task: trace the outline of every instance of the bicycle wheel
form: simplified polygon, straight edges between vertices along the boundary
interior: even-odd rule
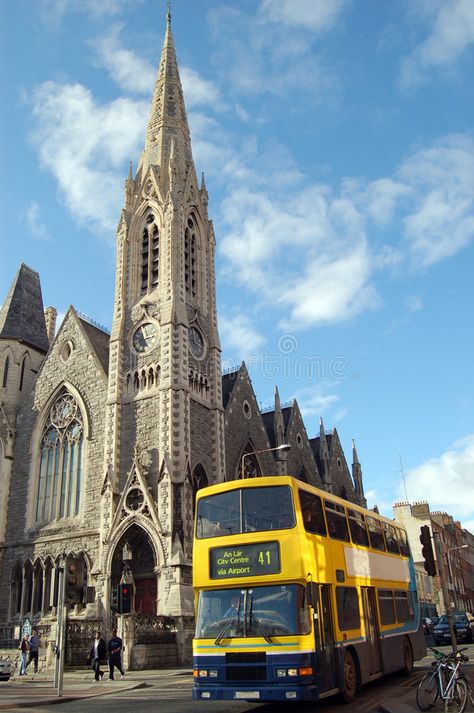
[[[463,713],[467,703],[468,691],[468,686],[466,682],[463,678],[459,678],[455,683],[449,697],[445,700],[444,713]]]
[[[416,702],[419,709],[423,711],[427,711],[435,705],[439,696],[436,672],[425,674],[418,685],[416,693]]]

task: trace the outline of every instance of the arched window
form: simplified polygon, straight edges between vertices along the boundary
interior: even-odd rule
[[[261,477],[261,469],[257,457],[252,453],[256,450],[250,440],[246,446],[238,463],[238,471],[237,478],[242,478],[242,471],[245,478]],[[243,468],[241,467],[243,462]]]
[[[23,590],[23,573],[21,564],[17,562],[12,570],[11,583],[10,611],[12,616],[21,613],[21,606]]]
[[[24,381],[25,370],[27,362],[27,356],[26,353],[22,361],[20,375],[19,387],[19,391],[22,391],[23,387]]]
[[[24,597],[22,610],[22,614],[31,613],[32,611],[33,578],[33,568],[31,563],[28,559],[24,566]]]
[[[37,561],[34,568],[33,587],[33,593],[32,614],[40,613],[42,611],[43,593],[43,587],[44,583],[43,578],[43,570],[41,562]]]
[[[74,397],[68,391],[63,391],[53,404],[48,415],[41,440],[39,475],[36,506],[36,522],[47,522],[60,518],[78,515],[80,511],[84,453],[84,435],[82,414]]]
[[[198,464],[194,469],[192,473],[191,481],[192,485],[192,501],[193,515],[194,517],[195,509],[196,495],[199,489],[203,488],[208,486],[209,482],[205,471],[202,465]]]
[[[196,233],[197,229],[195,217],[192,214],[187,221],[187,226],[185,230],[184,260],[185,272],[185,284],[186,292],[194,298],[197,296],[197,235]]]
[[[302,467],[299,474],[298,479],[302,481],[302,482],[309,483],[308,475],[306,470],[304,466],[302,466]]]
[[[159,231],[155,221],[155,215],[149,214],[146,219],[147,225],[143,230],[142,237],[142,261],[141,284],[141,293],[144,294],[154,289],[158,284],[159,260]]]
[[[7,356],[4,363],[3,380],[2,384],[3,388],[6,388],[8,379],[9,363],[9,356]]]

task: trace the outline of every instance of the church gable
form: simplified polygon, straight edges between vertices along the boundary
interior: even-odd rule
[[[292,405],[287,423],[284,442],[291,445],[291,449],[287,454],[287,466],[288,474],[292,475],[312,485],[319,487],[321,486],[321,481],[317,467],[311,448],[301,413],[298,404],[295,399]]]
[[[239,370],[231,375],[235,378],[224,377],[223,384],[223,390],[226,395],[225,416],[226,479],[232,479],[240,477],[242,456],[244,452],[263,450],[271,447],[246,367],[243,363]],[[260,468],[265,474],[274,474],[275,468],[272,454],[262,454],[257,457]]]

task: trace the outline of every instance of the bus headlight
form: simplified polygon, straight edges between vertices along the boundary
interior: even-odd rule
[[[194,669],[193,671],[193,675],[195,678],[198,677],[208,677],[217,678],[218,676],[218,672],[219,671],[215,670]]]
[[[299,668],[279,669],[276,670],[276,676],[280,678],[283,677],[309,676],[313,675],[314,672],[312,667],[303,667]]]

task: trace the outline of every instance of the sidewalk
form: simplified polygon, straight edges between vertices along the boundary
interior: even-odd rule
[[[93,673],[87,669],[64,672],[62,697],[57,695],[57,688],[53,686],[54,680],[52,674],[29,674],[24,677],[13,676],[8,682],[0,682],[0,710],[21,707],[32,707],[62,703],[74,700],[108,695],[121,691],[146,687],[145,679],[158,678],[166,676],[193,675],[189,668],[179,669],[168,669],[127,672],[124,679],[108,680],[108,672],[105,668],[104,679],[98,683],[93,680]]]

